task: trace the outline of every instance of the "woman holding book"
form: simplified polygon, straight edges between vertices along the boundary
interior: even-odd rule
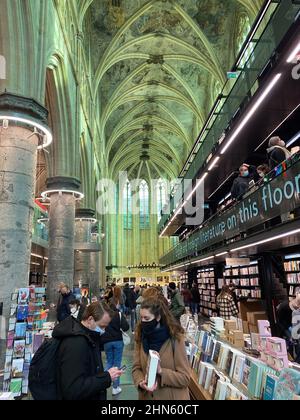
[[[133,380],[139,392],[139,400],[190,400],[188,387],[190,381],[191,369],[186,355],[184,331],[171,314],[166,304],[162,299],[152,299],[143,300],[141,307],[141,320],[137,325],[135,337],[136,341],[133,368]],[[156,383],[153,388],[148,388],[147,375],[147,371],[149,355],[150,350],[157,352],[160,357],[160,362],[158,366]]]

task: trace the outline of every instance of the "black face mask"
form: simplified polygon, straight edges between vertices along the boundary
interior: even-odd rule
[[[142,327],[142,332],[147,335],[147,334],[151,334],[156,328],[158,324],[158,321],[155,319],[151,320],[153,321],[147,322],[143,322],[141,323]]]

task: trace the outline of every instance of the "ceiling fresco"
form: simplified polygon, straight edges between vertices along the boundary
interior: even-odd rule
[[[92,0],[85,16],[85,42],[90,54],[96,86],[95,97],[100,103],[100,124],[111,176],[117,176],[118,172],[127,170],[131,178],[138,175],[148,178],[166,177],[171,178],[178,175],[216,98],[226,80],[226,72],[230,70],[242,41],[247,34],[262,1],[214,0]]]

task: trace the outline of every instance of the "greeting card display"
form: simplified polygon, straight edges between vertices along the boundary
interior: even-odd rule
[[[7,344],[5,359],[3,390],[5,392],[11,392],[15,398],[28,393],[28,383],[29,367],[33,356],[33,352],[36,352],[44,340],[44,334],[40,332],[47,318],[47,312],[44,308],[45,288],[31,286],[30,288],[23,288],[15,290],[11,297],[12,298],[9,323],[8,327]]]

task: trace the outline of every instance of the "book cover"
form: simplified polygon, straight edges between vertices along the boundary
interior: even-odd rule
[[[32,358],[32,349],[25,349],[25,363],[30,363]]]
[[[17,312],[17,321],[25,321],[27,319],[28,315],[28,305],[18,305]]]
[[[26,345],[28,345],[32,344],[33,340],[33,332],[31,331],[26,331],[26,337],[25,342],[26,340]]]
[[[244,369],[242,377],[242,384],[247,388],[248,388],[249,380],[250,373],[251,361],[250,359],[246,358],[244,364]]]
[[[212,375],[214,371],[215,370],[213,366],[209,365],[207,368],[206,379],[204,385],[205,390],[209,390],[211,384],[212,376]]]
[[[226,397],[228,382],[227,382],[220,380],[219,379],[217,386],[216,394],[215,396],[215,400],[222,401],[224,401]]]
[[[215,345],[213,356],[212,355],[213,362],[217,364],[219,359],[221,347],[222,346],[221,342],[219,342],[217,341]]]
[[[13,349],[15,335],[14,331],[10,331],[8,332],[7,341],[7,349]]]
[[[9,391],[13,393],[14,397],[18,397],[21,396],[22,388],[22,378],[13,378],[10,383],[10,386]]]
[[[24,359],[13,359],[12,362],[12,377],[15,378],[19,378],[23,376]]]
[[[26,334],[26,329],[27,325],[26,322],[19,322],[21,323],[16,323],[15,332],[15,337],[18,338],[24,338]]]
[[[287,368],[282,371],[277,384],[274,397],[274,400],[293,400],[296,396],[300,396],[300,372],[292,369]]]
[[[15,331],[16,319],[17,318],[10,318],[9,321],[9,326],[8,330],[11,331]]]
[[[36,333],[35,333],[33,337],[33,353],[37,353],[36,352],[42,344],[44,340],[44,334]]]
[[[230,349],[228,353],[227,360],[226,359],[225,369],[224,369],[227,375],[230,376],[231,366],[232,366],[234,354],[233,349]]]
[[[17,304],[13,304],[13,303],[11,304],[10,315],[11,317],[16,316],[17,308]]]
[[[28,303],[29,301],[29,288],[21,288],[19,289],[18,300],[18,304],[20,305],[24,305]]]
[[[157,352],[150,350],[149,353],[148,363],[147,370],[147,384],[148,388],[153,388],[156,382],[158,365],[160,360],[159,354]]]
[[[266,378],[266,382],[263,399],[267,401],[273,401],[274,399],[276,387],[278,382],[278,378],[272,375],[267,375]]]
[[[244,367],[245,361],[245,356],[241,355],[237,355],[235,365],[233,374],[233,378],[236,382],[240,383],[242,380]]]
[[[14,357],[17,358],[22,358],[24,357],[25,349],[25,340],[15,340],[14,343]]]

